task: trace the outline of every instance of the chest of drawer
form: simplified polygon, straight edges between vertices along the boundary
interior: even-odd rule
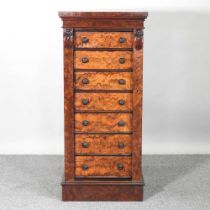
[[[131,32],[76,32],[75,35],[75,47],[78,48],[132,48],[133,40],[133,33]]]
[[[76,165],[75,172],[77,177],[86,177],[90,176],[95,177],[101,176],[99,177],[122,177],[120,178],[127,177],[131,177],[131,157],[114,157],[106,156],[108,157],[92,156],[77,156],[75,160]]]
[[[75,110],[103,111],[111,111],[116,110],[121,111],[119,110],[126,111],[131,111],[132,109],[132,95],[129,93],[76,93],[75,96]]]
[[[62,12],[59,14],[63,21],[64,65],[64,124],[65,128],[64,133],[65,138],[64,177],[62,184],[62,196],[63,200],[124,200],[143,200],[143,180],[141,167],[142,129],[142,98],[143,76],[143,35],[144,23],[147,13],[117,13],[103,12],[99,13],[87,12]]]
[[[74,61],[74,65],[76,69],[129,69],[133,66],[131,66],[132,60],[132,52],[128,51],[102,51],[75,51]]]
[[[89,113],[91,114],[83,113],[76,113],[75,116],[75,131],[78,132],[94,132],[98,133],[103,132],[131,132],[132,114],[124,113]]]
[[[121,155],[119,154],[126,155],[131,155],[132,150],[131,149],[131,135],[127,134],[111,134],[113,135],[105,134],[79,134],[75,135],[75,150],[76,154],[81,155]]]
[[[131,79],[132,73],[130,72],[122,72],[118,71],[120,72],[76,72],[75,75],[75,89],[78,90],[132,90],[132,77]]]

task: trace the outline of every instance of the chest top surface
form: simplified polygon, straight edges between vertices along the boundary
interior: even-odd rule
[[[58,13],[63,22],[63,26],[64,28],[68,27],[72,27],[76,28],[80,27],[84,27],[89,28],[87,27],[96,28],[143,28],[143,21],[147,18],[148,14],[147,12],[71,12],[61,11]]]

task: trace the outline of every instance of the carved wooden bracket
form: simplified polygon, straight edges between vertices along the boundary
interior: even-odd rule
[[[64,48],[68,48],[69,49],[73,48],[73,29],[64,29]]]
[[[143,45],[143,30],[137,29],[134,31],[135,40],[134,38],[134,46],[136,50],[138,50],[142,49]]]

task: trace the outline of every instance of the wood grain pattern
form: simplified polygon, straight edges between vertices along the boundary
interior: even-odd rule
[[[75,131],[82,132],[130,132],[131,130],[132,114],[124,113],[118,113],[100,114],[93,113],[93,114],[80,113],[76,113],[75,116]],[[89,125],[85,126],[83,125],[83,121],[86,120],[89,122]],[[122,121],[126,124],[124,126],[120,126],[117,124],[121,121]]]
[[[128,93],[76,93],[75,96],[75,110],[96,110],[94,111],[109,110],[109,111],[118,110],[131,111],[132,109],[132,94]],[[83,100],[87,100],[89,101],[87,105],[85,105],[83,104]],[[122,102],[126,103],[124,105],[120,105],[120,101],[122,104]]]
[[[78,176],[95,176],[114,177],[130,177],[131,175],[131,157],[119,157],[105,156],[107,157],[101,156],[76,156],[75,159],[75,168],[75,175]],[[117,164],[119,164],[119,163],[123,164],[123,169],[121,170],[118,169]],[[83,170],[82,167],[85,163],[89,168],[87,170]]]
[[[66,181],[75,179],[74,178],[74,126],[74,108],[73,103],[74,99],[73,84],[73,29],[64,29],[63,37],[64,39],[64,127],[65,149],[65,154],[64,158],[65,166],[65,172],[64,177]]]
[[[133,33],[131,32],[76,32],[75,35],[75,47],[78,48],[132,48],[133,42]],[[83,38],[87,38],[88,40],[88,42],[87,43],[83,43]],[[120,42],[120,37],[121,39],[123,38],[125,39],[123,43]]]
[[[81,154],[85,155],[92,154],[104,155],[117,154],[131,154],[131,136],[129,135],[125,135],[115,134],[111,135],[103,134],[99,135],[87,134],[77,134],[75,137],[75,150],[76,154]],[[88,147],[87,148],[83,147],[82,143],[88,143]],[[119,147],[119,143],[121,146],[123,143],[124,147]]]
[[[129,72],[83,72],[76,72],[75,75],[75,88],[79,90],[89,90],[93,89],[98,90],[131,90],[132,88],[132,82],[131,75],[133,75]],[[82,81],[85,77],[86,78],[89,80],[89,84],[83,84]],[[121,79],[125,80],[125,84],[119,84],[119,80]]]
[[[132,52],[128,51],[116,51],[112,52],[108,51],[75,51],[74,64],[75,68],[78,69],[127,69],[131,68],[132,58]],[[82,58],[84,58],[84,57],[88,58],[89,62],[85,63],[82,63]],[[124,58],[125,59],[125,63],[121,64],[119,61],[120,58]]]
[[[134,28],[142,28],[143,30],[144,26],[143,21],[139,21],[131,20],[127,21],[123,20],[118,20],[116,19],[115,21],[111,20],[97,20],[89,19],[85,20],[81,19],[82,20],[65,20],[63,23],[63,28],[73,27],[74,28],[85,28],[83,29],[90,28],[96,28],[105,29],[109,29],[114,27],[116,29],[120,29],[129,28],[127,29]]]
[[[143,50],[138,48],[134,48],[133,57],[134,62],[133,63],[133,92],[133,119],[132,126],[133,130],[132,143],[132,153],[133,151],[132,160],[132,179],[136,181],[138,181],[142,179],[141,164],[141,159],[142,153],[141,155],[142,135],[142,99],[143,79]],[[134,31],[134,34],[136,34],[136,31]]]

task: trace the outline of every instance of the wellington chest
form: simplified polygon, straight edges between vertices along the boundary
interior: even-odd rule
[[[143,55],[143,37],[144,21],[147,16],[147,12],[59,12],[59,15],[63,22],[64,62],[64,101],[65,153],[64,178],[62,184],[62,198],[64,201],[79,200],[106,200],[125,201],[134,200],[138,201],[143,199],[143,181],[141,164],[142,154],[142,109]]]

